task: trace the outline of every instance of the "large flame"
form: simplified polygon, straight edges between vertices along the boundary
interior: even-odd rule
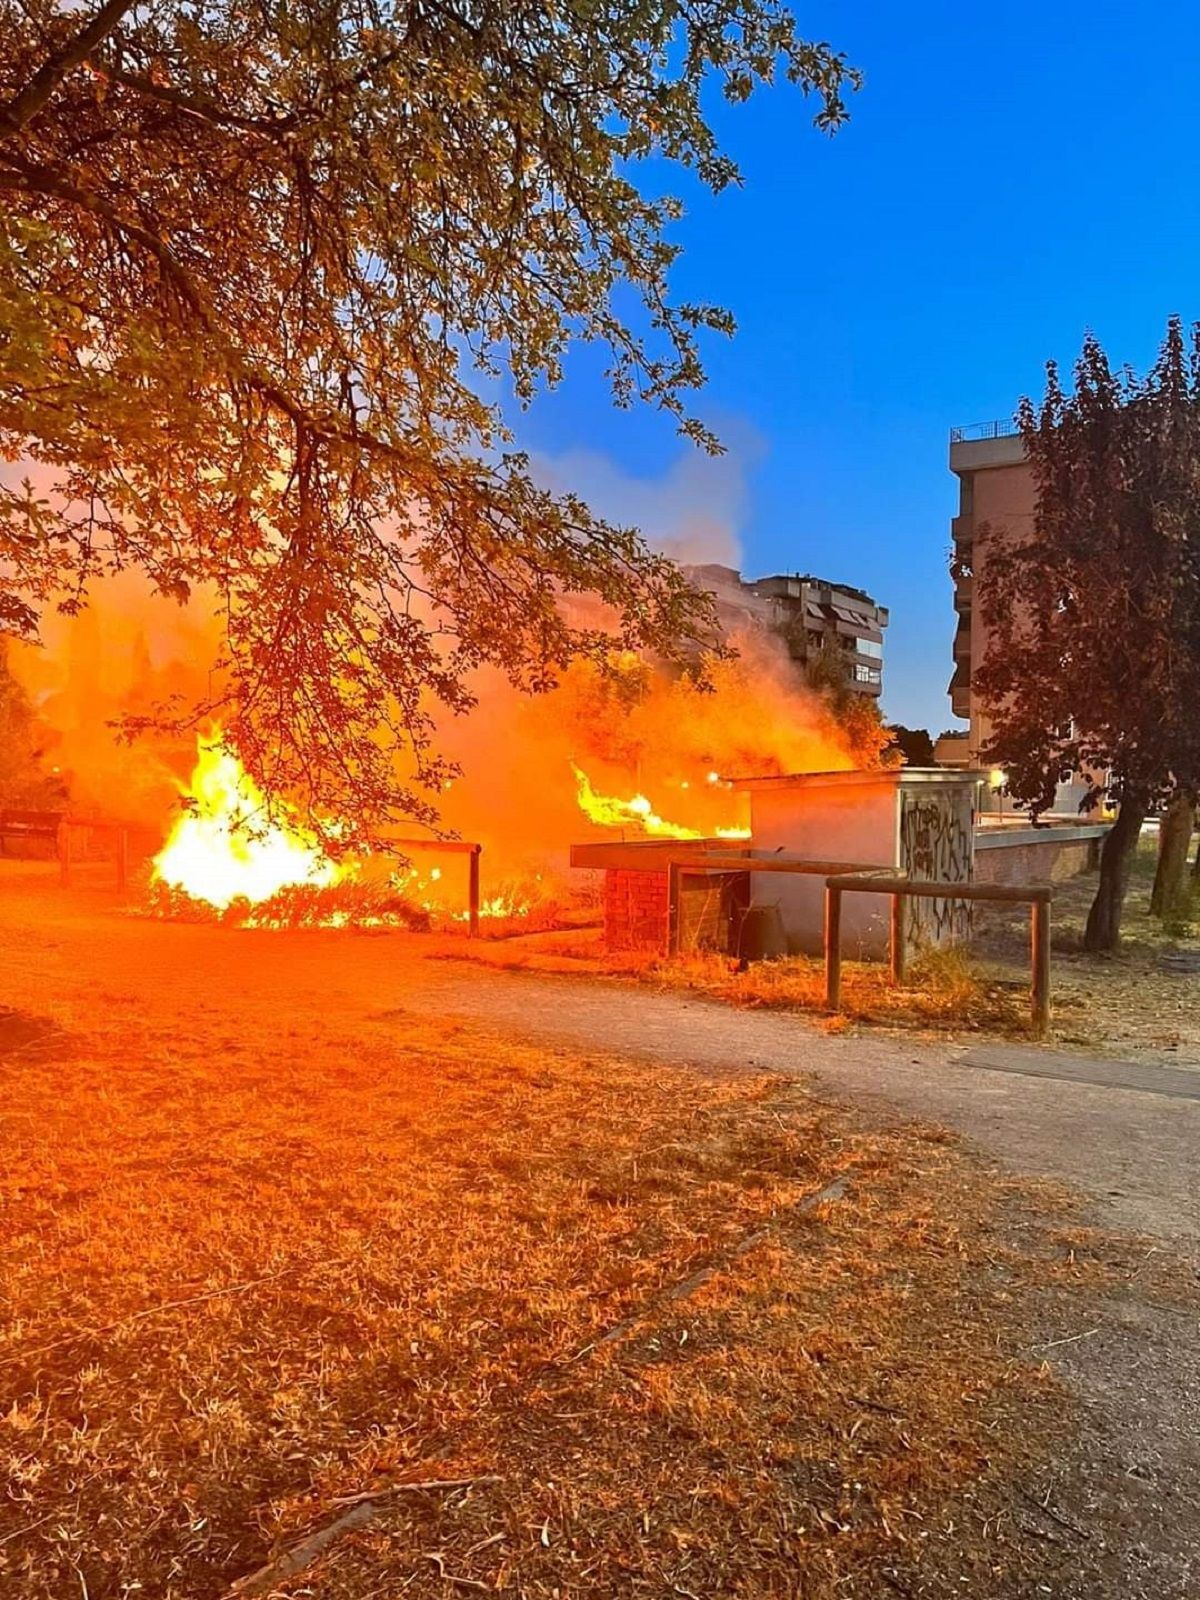
[[[154,862],[154,879],[223,911],[239,898],[255,905],[293,886],[327,887],[338,880],[339,868],[327,857],[314,836],[297,823],[281,817],[268,821],[266,799],[234,754],[221,747],[219,732],[199,742],[197,761],[184,795],[187,805]]]
[[[656,813],[649,798],[639,792],[627,800],[598,792],[585,772],[572,762],[579,807],[592,822],[599,826],[634,829],[645,836],[682,840],[696,840],[707,836],[731,839],[744,839],[750,836],[750,829],[736,826],[715,827],[706,834],[703,830],[667,820]],[[709,773],[709,783],[719,783],[717,774]],[[681,787],[688,788],[686,781]]]

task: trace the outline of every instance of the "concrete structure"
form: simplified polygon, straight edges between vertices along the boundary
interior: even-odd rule
[[[752,841],[757,856],[776,851],[795,857],[898,868],[917,879],[971,882],[974,870],[975,805],[979,774],[905,767],[750,779],[737,784],[750,792]],[[754,873],[750,885],[751,903],[778,905],[790,951],[816,955],[823,947],[824,888],[822,879]],[[879,958],[887,953],[890,900],[884,896],[847,895],[843,911],[843,947],[848,957]],[[967,935],[969,924],[963,904],[912,898],[905,902],[906,932],[910,949],[953,943]]]
[[[777,575],[746,582],[734,568],[714,564],[685,568],[693,583],[715,595],[720,622],[728,634],[750,626],[768,629],[782,638],[793,661],[803,668],[831,652],[844,663],[847,682],[854,690],[877,698],[882,691],[883,633],[889,623],[889,612],[862,590],[807,575]]]
[[[969,721],[964,763],[974,769],[986,764],[982,754],[992,734],[987,708],[975,687],[975,678],[987,651],[988,635],[975,603],[977,578],[985,568],[989,550],[998,544],[1027,536],[1032,530],[1036,507],[1036,488],[1019,431],[1011,420],[951,429],[948,464],[959,480],[959,507],[951,525],[953,548],[950,572],[954,580],[954,604],[958,619],[953,644],[954,673],[948,686],[953,714]],[[1061,784],[1053,808],[1053,814],[1076,816],[1088,790],[1084,781]],[[983,806],[988,810],[996,803],[983,796]]]
[[[667,953],[669,940],[668,862],[694,857],[699,870],[706,855],[721,858],[721,868],[683,874],[680,902],[680,949],[737,952],[748,907],[777,907],[787,946],[792,952],[816,954],[822,949],[824,877],[731,869],[730,857],[759,861],[785,858],[904,869],[916,878],[1023,885],[1067,878],[1094,865],[1106,826],[1069,823],[1033,827],[1022,820],[979,819],[975,811],[976,793],[986,789],[986,775],[974,772],[905,768],[745,780],[754,815],[752,842],[735,846],[724,840],[603,840],[571,846],[572,867],[604,871],[604,938],[609,950]],[[884,956],[888,937],[889,903],[885,897],[855,893],[843,902],[843,948],[848,958]],[[912,899],[904,903],[909,951],[959,941],[969,933],[969,913],[963,904]]]
[[[1100,848],[1109,826],[1105,824],[1057,824],[1045,827],[1007,824],[986,824],[977,829],[975,841],[975,877],[978,882],[1018,885],[1040,882],[1057,882],[1073,877],[1098,865]]]
[[[1007,421],[951,430],[948,464],[959,480],[959,507],[951,525],[953,547],[951,573],[954,580],[954,604],[958,619],[953,645],[954,671],[949,687],[953,714],[969,721],[967,759],[975,766],[991,731],[985,710],[973,686],[974,675],[983,660],[987,644],[985,631],[975,608],[975,575],[986,558],[987,543],[1020,537],[1030,532],[1035,508],[1035,484],[1016,425]]]
[[[966,769],[972,766],[969,757],[969,733],[964,729],[962,732],[949,732],[941,734],[934,742],[934,759],[937,766]]]

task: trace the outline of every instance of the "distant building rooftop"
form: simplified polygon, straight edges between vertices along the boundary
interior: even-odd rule
[[[1011,418],[954,427],[950,429],[950,444],[988,440],[1011,437],[1020,433],[1019,424]]]

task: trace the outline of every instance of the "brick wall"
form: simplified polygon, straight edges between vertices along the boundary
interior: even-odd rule
[[[666,952],[668,941],[668,873],[618,868],[605,871],[604,916],[604,939],[609,950],[645,949]]]

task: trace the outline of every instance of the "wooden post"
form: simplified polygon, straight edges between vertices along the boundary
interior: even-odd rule
[[[58,847],[61,886],[69,888],[71,877],[71,825],[64,820],[59,826]]]
[[[469,937],[478,937],[480,912],[480,859],[481,849],[476,845],[469,853],[469,882],[468,887]]]
[[[904,900],[902,894],[896,893],[891,896],[890,938],[891,974],[893,983],[900,985],[906,980],[907,953],[904,920]]]
[[[825,898],[825,926],[824,931],[826,970],[826,1009],[835,1014],[841,1010],[841,924],[842,892],[839,888],[827,886]]]
[[[681,943],[681,893],[682,867],[676,862],[669,862],[667,872],[667,948],[669,956],[679,955]]]
[[[1048,899],[1038,898],[1031,904],[1031,1005],[1034,1028],[1038,1036],[1045,1036],[1050,1020],[1050,904]]]
[[[116,844],[116,888],[119,893],[123,893],[127,887],[129,844],[128,831],[127,827],[122,826],[117,829]]]

